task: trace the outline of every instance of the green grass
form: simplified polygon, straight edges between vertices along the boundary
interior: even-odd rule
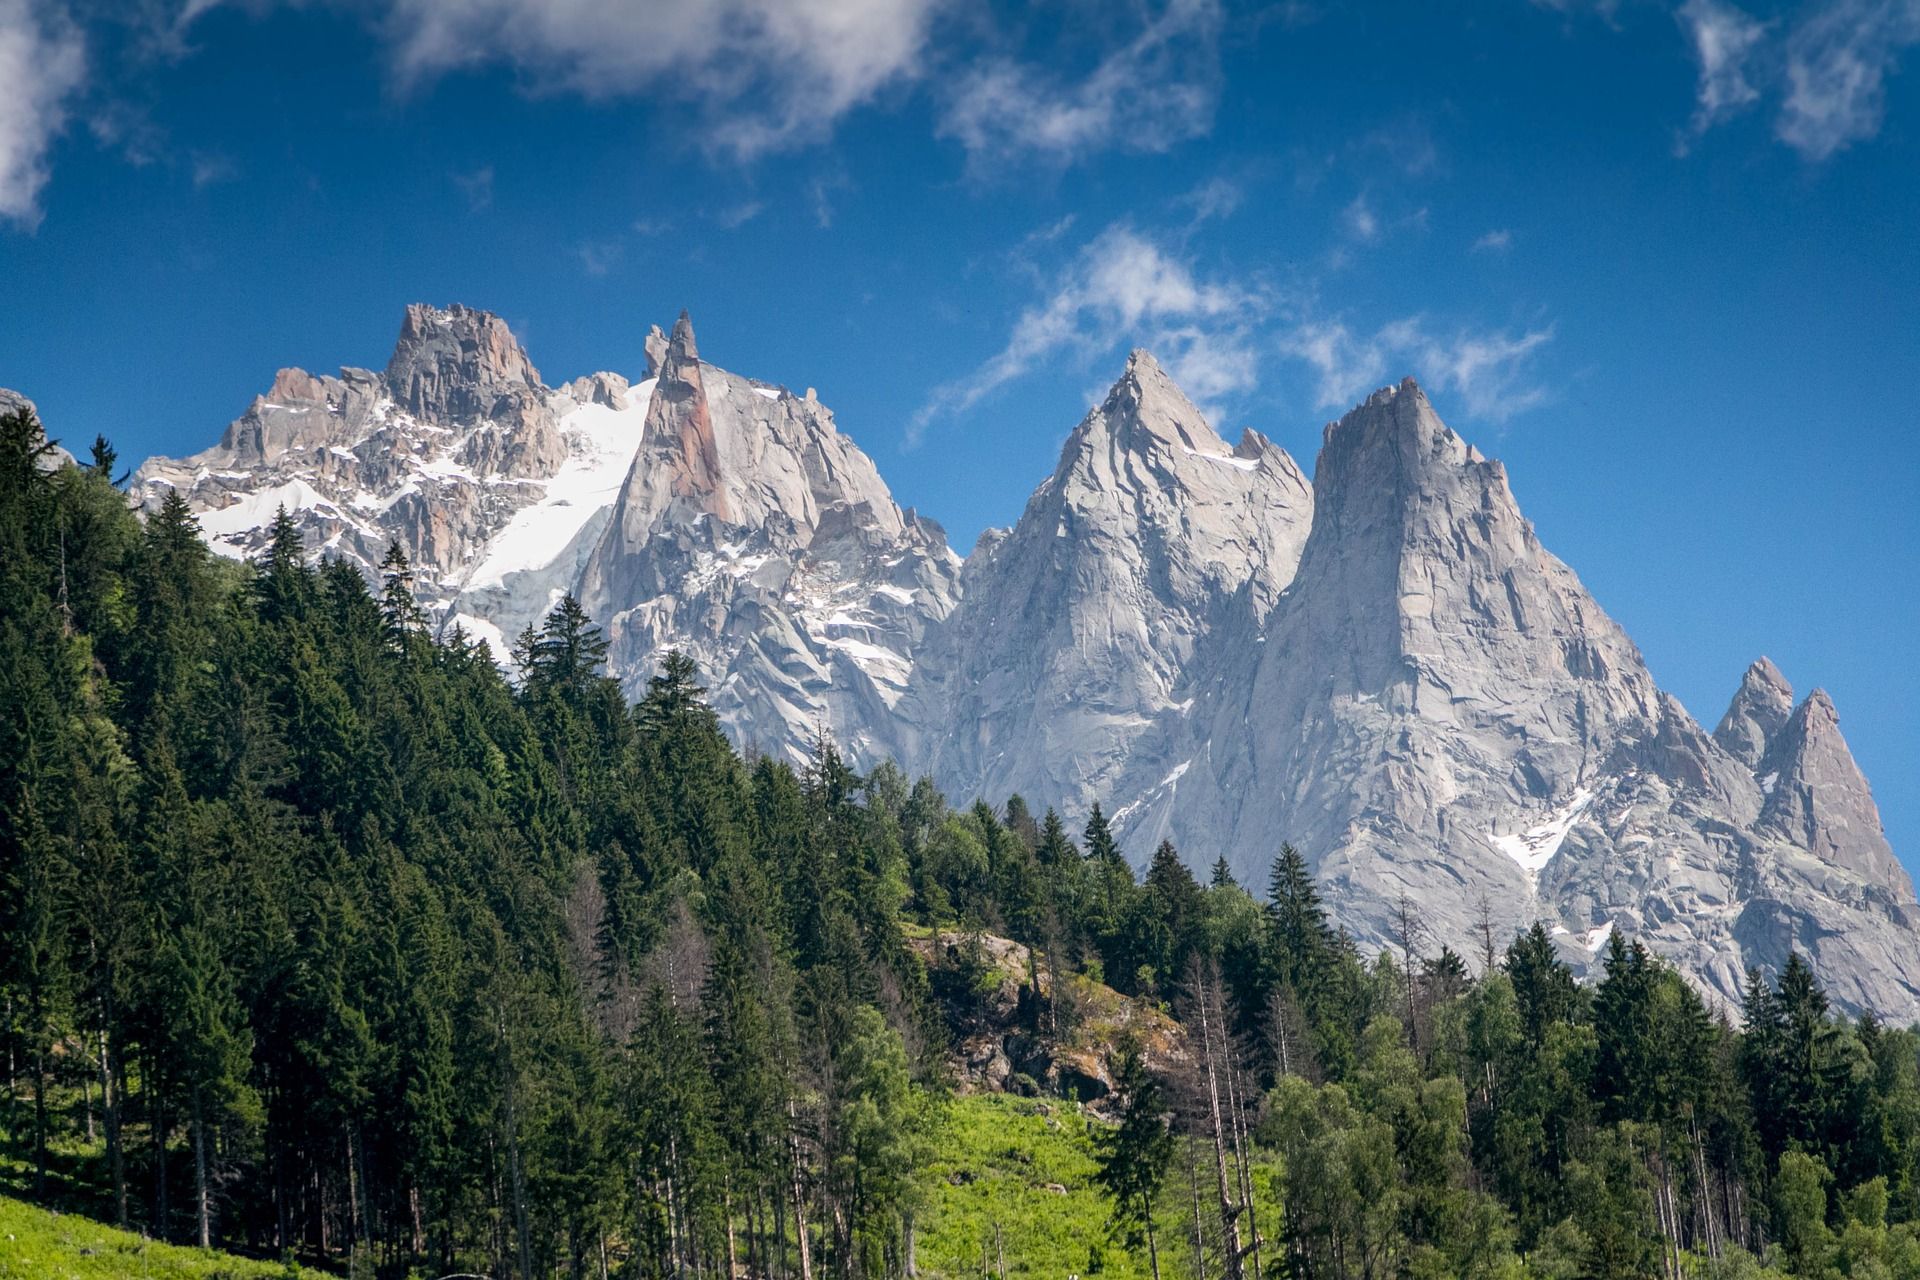
[[[918,1221],[917,1261],[923,1276],[980,1277],[984,1250],[997,1273],[993,1226],[999,1224],[1008,1277],[1043,1276],[1056,1280],[1096,1273],[1111,1280],[1133,1280],[1146,1274],[1145,1257],[1134,1258],[1108,1235],[1109,1206],[1094,1183],[1095,1161],[1086,1115],[1075,1103],[980,1094],[952,1099],[936,1145],[938,1154],[923,1173],[927,1199]]]
[[[284,1266],[237,1258],[215,1252],[145,1241],[141,1236],[70,1214],[59,1214],[0,1196],[0,1280],[269,1280],[284,1280],[291,1272]]]

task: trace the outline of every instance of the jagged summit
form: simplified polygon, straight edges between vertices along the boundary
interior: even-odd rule
[[[1774,735],[1757,769],[1766,798],[1759,825],[1779,833],[1822,859],[1910,894],[1911,885],[1887,842],[1870,789],[1840,731],[1838,714],[1826,690],[1815,688]]]
[[[1237,597],[1262,614],[1291,580],[1312,509],[1310,485],[1286,452],[1254,435],[1231,450],[1149,353],[1136,349],[1110,392],[1069,435],[1052,476],[1034,490],[1017,524],[1002,536],[984,537],[967,564],[964,595],[925,663],[933,681],[920,699],[936,776],[962,794],[1002,795],[1017,788],[1082,814],[1093,800],[1121,795],[1131,773],[1153,768],[1154,751],[1140,746],[1161,732],[1161,722],[1192,703],[1186,676],[1197,645],[1230,615]]]
[[[1793,712],[1793,689],[1772,661],[1763,655],[1748,668],[1732,701],[1714,733],[1714,740],[1732,756],[1751,769],[1758,768],[1773,739],[1787,723]]]
[[[418,303],[408,305],[396,344],[384,375],[394,402],[409,412],[434,422],[501,415],[505,402],[517,396],[536,397],[545,392],[539,373],[503,319],[491,313],[455,304],[445,309]]]

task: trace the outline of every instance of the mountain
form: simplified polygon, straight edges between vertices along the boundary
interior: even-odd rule
[[[668,647],[691,653],[730,736],[799,759],[827,732],[860,767],[893,758],[960,798],[1020,793],[1077,821],[1099,800],[1135,861],[1169,838],[1198,866],[1224,854],[1241,882],[1258,886],[1283,838],[1308,854],[1342,923],[1368,948],[1394,943],[1409,909],[1426,946],[1478,954],[1482,937],[1545,920],[1570,963],[1591,973],[1615,930],[1646,940],[1722,1001],[1737,1001],[1747,966],[1779,967],[1792,947],[1812,955],[1838,1003],[1905,1019],[1920,1014],[1920,910],[1824,692],[1800,700],[1771,662],[1756,661],[1711,736],[1653,679],[1632,640],[1535,536],[1501,467],[1447,428],[1414,380],[1380,390],[1326,431],[1312,477],[1256,431],[1227,444],[1148,353],[1136,351],[1110,392],[1078,425],[1012,528],[987,532],[963,564],[938,525],[895,503],[877,469],[816,397],[732,374],[702,359],[688,317],[637,342],[643,378],[604,373],[549,388],[497,316],[412,306],[385,371],[283,372],[207,454],[142,466],[133,492],[151,505],[166,485],[185,490],[221,552],[250,555],[283,503],[322,553],[348,556],[372,576],[391,537],[413,557],[433,617],[507,648],[568,591],[607,629],[612,672],[638,693]]]
[[[939,526],[897,506],[871,460],[839,429],[811,388],[803,395],[731,374],[700,361],[690,320],[683,313],[664,347],[644,430],[603,536],[585,562],[576,594],[607,629],[613,669],[632,678],[651,670],[660,652],[676,646],[697,659],[722,722],[736,739],[803,756],[818,734],[830,730],[852,759],[867,765],[901,753],[893,709],[911,685],[922,640],[952,610],[961,566]]]
[[[1282,836],[1309,853],[1338,916],[1367,946],[1395,943],[1404,901],[1432,945],[1473,948],[1484,914],[1500,937],[1539,918],[1549,922],[1575,967],[1590,969],[1613,929],[1644,939],[1729,1003],[1737,1001],[1747,965],[1779,966],[1790,945],[1810,954],[1844,1003],[1910,1018],[1920,1007],[1914,886],[1887,849],[1875,808],[1821,692],[1780,722],[1792,694],[1769,664],[1750,671],[1720,736],[1740,747],[1759,737],[1757,767],[1704,733],[1674,698],[1658,690],[1636,648],[1522,518],[1503,469],[1448,429],[1411,379],[1379,392],[1327,430],[1315,470],[1313,520],[1293,583],[1271,612],[1216,631],[1194,709],[1175,728],[1181,783],[1129,819],[1173,832],[1188,848],[1224,850],[1240,876],[1256,881]]]
[[[1312,488],[1290,456],[1251,430],[1228,447],[1149,353],[1136,350],[1110,393],[1070,434],[1054,473],[1035,490],[1014,528],[985,534],[967,564],[960,602],[928,653],[921,760],[955,794],[1001,796],[1019,790],[1083,814],[1093,801],[1119,796],[1123,775],[1147,766],[1138,746],[1157,722],[1190,706],[1189,673],[1194,653],[1235,604],[1262,617],[1293,576],[1312,511]]]
[[[383,372],[344,367],[337,377],[288,368],[227,428],[218,446],[184,460],[153,458],[135,472],[131,492],[143,505],[154,507],[167,489],[181,490],[196,509],[211,546],[225,555],[244,558],[262,549],[275,511],[284,506],[312,548],[346,558],[374,576],[390,540],[398,540],[413,562],[424,604],[441,616],[461,593],[498,587],[526,561],[543,568],[580,532],[624,472],[638,438],[651,388],[631,388],[618,375],[598,374],[556,390],[546,386],[503,320],[481,310],[408,306],[394,350]],[[506,627],[543,615],[551,600],[512,602],[503,594],[482,633],[504,654]]]

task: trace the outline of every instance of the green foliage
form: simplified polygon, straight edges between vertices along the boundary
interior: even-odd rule
[[[0,1196],[0,1280],[220,1280],[296,1280],[302,1269],[152,1241],[137,1234],[104,1226],[71,1214],[59,1214]]]

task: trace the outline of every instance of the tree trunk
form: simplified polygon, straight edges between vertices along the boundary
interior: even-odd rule
[[[1190,1133],[1186,1142],[1188,1179],[1191,1197],[1191,1208],[1193,1224],[1194,1280],[1206,1280],[1203,1239],[1201,1234],[1202,1212],[1197,1161],[1194,1153],[1195,1141]]]
[[[48,1175],[47,1161],[48,1149],[48,1131],[45,1092],[46,1074],[44,1049],[36,1043],[33,1056],[33,1083],[35,1167],[35,1196],[44,1203],[46,1198]]]
[[[1143,1223],[1149,1250],[1151,1273],[1153,1280],[1161,1280],[1151,1199],[1149,1197],[1144,1206]]]
[[[1243,1260],[1238,1220],[1240,1209],[1235,1203],[1229,1178],[1227,1123],[1223,1116],[1219,1062],[1215,1050],[1216,1017],[1213,1008],[1213,989],[1208,980],[1210,975],[1201,974],[1196,984],[1196,1002],[1200,1023],[1210,1136],[1214,1150],[1216,1189],[1223,1232],[1222,1246],[1224,1273],[1228,1280],[1240,1280]]]
[[[197,1237],[199,1248],[211,1249],[210,1214],[210,1198],[208,1182],[206,1139],[202,1090],[197,1085],[192,1092],[191,1124],[195,1164],[195,1201]]]
[[[813,1280],[811,1250],[806,1210],[801,1157],[798,1140],[792,1132],[792,1126],[798,1122],[795,1105],[790,1097],[788,1101],[789,1133],[788,1137],[791,1178],[791,1191],[795,1222],[800,1276],[800,1280]]]
[[[111,1032],[103,1031],[101,1035],[102,1079],[102,1111],[110,1173],[113,1184],[115,1225],[123,1229],[127,1227],[128,1205],[120,1107],[121,1090],[118,1057]]]

